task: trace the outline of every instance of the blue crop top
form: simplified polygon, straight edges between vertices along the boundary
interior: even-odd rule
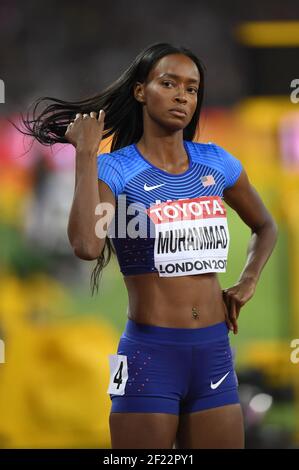
[[[143,157],[135,143],[113,152],[101,154],[97,157],[98,167],[98,178],[108,185],[116,197],[115,216],[109,228],[108,234],[115,248],[121,272],[125,275],[131,275],[154,272],[166,277],[225,271],[229,244],[229,232],[227,226],[226,211],[223,201],[223,191],[235,184],[242,170],[241,162],[215,143],[197,143],[190,141],[183,141],[189,160],[189,167],[184,173],[171,174],[156,167]]]

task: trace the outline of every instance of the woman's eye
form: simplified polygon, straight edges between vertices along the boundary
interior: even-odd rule
[[[165,87],[175,86],[175,84],[173,82],[169,81],[164,81],[162,82],[164,86],[165,85],[167,86]],[[189,90],[187,91],[191,91],[194,94],[196,94],[198,90],[196,89],[198,88],[191,87],[187,89]]]
[[[168,84],[172,85],[172,82],[168,81],[164,81],[163,84]]]

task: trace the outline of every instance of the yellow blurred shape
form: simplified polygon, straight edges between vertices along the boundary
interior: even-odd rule
[[[102,320],[97,320],[90,317],[62,317],[59,321],[47,321],[52,315],[37,315],[37,310],[44,308],[47,300],[51,306],[51,294],[58,299],[61,294],[59,286],[52,285],[49,278],[48,292],[45,285],[46,275],[39,280],[31,279],[27,284],[11,276],[1,279],[0,292],[0,322],[4,336],[6,353],[5,364],[0,364],[0,448],[43,448],[110,447],[109,423],[110,397],[106,392],[109,382],[109,364],[108,355],[116,352],[118,338],[118,334],[111,325]],[[34,294],[32,287],[39,285],[41,289]],[[31,300],[36,295],[35,302]]]
[[[294,21],[291,20],[287,21],[266,21],[246,22],[237,27],[236,32],[236,38],[244,45],[256,47],[282,47],[299,46],[299,21]]]
[[[299,367],[297,367],[291,362],[290,357],[292,351],[290,347],[290,343],[287,341],[272,340],[274,341],[258,341],[252,342],[243,349],[242,354],[242,366],[256,367],[258,369],[262,370],[269,383],[274,386],[283,386],[292,384],[299,372]]]
[[[249,127],[248,131],[250,132],[260,130],[266,130],[272,132],[271,136],[273,141],[273,132],[278,130],[277,128],[283,116],[288,113],[293,112],[298,112],[297,109],[291,101],[289,96],[263,96],[259,97],[253,97],[245,99],[233,108],[238,112],[238,119],[242,120],[243,124]],[[292,90],[290,86],[289,90],[290,94]]]

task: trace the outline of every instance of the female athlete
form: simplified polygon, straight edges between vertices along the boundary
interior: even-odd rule
[[[112,448],[244,448],[243,422],[228,332],[237,333],[239,311],[253,295],[262,270],[277,241],[277,226],[250,182],[240,161],[216,144],[193,142],[199,120],[204,90],[204,69],[197,57],[188,49],[158,42],[143,50],[119,79],[97,96],[83,101],[69,102],[54,99],[39,115],[24,120],[28,133],[44,144],[67,141],[76,147],[76,172],[75,191],[69,218],[68,236],[75,255],[84,260],[98,259],[91,278],[93,290],[97,285],[100,272],[110,259],[111,251],[115,249],[128,294],[128,319],[116,353],[110,356],[110,381],[108,389],[112,403],[110,425]],[[247,260],[236,284],[225,290],[221,289],[216,273],[225,271],[229,244],[229,236],[224,201],[234,210],[251,230]],[[111,152],[98,155],[100,140],[113,134]]]

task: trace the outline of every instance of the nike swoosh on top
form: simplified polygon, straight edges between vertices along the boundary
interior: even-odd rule
[[[146,191],[150,191],[160,187],[164,185],[165,183],[160,184],[152,186],[147,186],[147,183],[145,183],[144,186],[144,190]]]
[[[230,371],[226,373],[218,382],[214,383],[211,380],[210,387],[210,388],[214,390],[215,389],[219,387],[222,382],[223,382],[230,372]]]

